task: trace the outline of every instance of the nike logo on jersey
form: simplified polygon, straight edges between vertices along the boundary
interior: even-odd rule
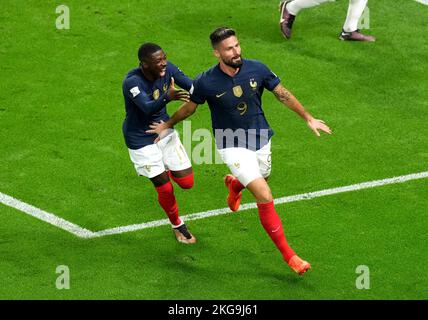
[[[222,96],[226,94],[226,92],[224,92],[220,94],[216,94],[216,98],[220,98]]]

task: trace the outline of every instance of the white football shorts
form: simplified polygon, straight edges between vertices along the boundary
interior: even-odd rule
[[[226,148],[217,150],[221,156],[222,160],[229,168],[232,174],[246,187],[251,182],[258,178],[267,178],[271,172],[271,139],[267,144],[257,151],[253,151],[245,148]]]
[[[163,138],[158,142],[136,150],[128,149],[131,161],[132,161],[138,175],[144,176],[150,178],[156,177],[167,170],[178,171],[186,169],[191,167],[191,163],[187,154],[181,142],[178,134],[175,129],[171,134]]]

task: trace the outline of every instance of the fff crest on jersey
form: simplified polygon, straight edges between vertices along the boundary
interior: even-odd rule
[[[159,98],[160,94],[160,93],[159,89],[156,89],[153,93],[153,99],[156,100]]]
[[[257,88],[257,83],[254,78],[251,78],[250,81],[250,85],[253,90],[256,90]]]
[[[169,86],[165,83],[163,86],[163,91],[166,92],[168,87]]]
[[[238,86],[233,87],[233,92],[235,96],[239,98],[240,97],[242,96],[243,92],[242,88],[239,84]]]

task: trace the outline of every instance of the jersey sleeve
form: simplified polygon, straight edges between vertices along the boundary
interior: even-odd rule
[[[157,112],[164,107],[165,107],[169,100],[166,92],[160,96],[157,100],[153,100],[144,90],[142,83],[136,79],[131,77],[124,80],[123,87],[123,94],[130,98],[144,114],[149,115],[153,114]]]
[[[178,67],[173,64],[169,62],[168,63],[171,69],[171,73],[174,78],[175,83],[181,88],[182,88],[188,91],[190,90],[192,83],[192,79],[191,79],[181,71]]]
[[[198,76],[193,82],[193,83],[189,91],[190,95],[190,100],[195,103],[200,105],[205,103],[206,99],[203,88],[201,76]]]
[[[260,68],[262,73],[263,79],[263,85],[267,90],[271,91],[280,83],[281,79],[274,73],[265,65],[261,63],[260,64]]]

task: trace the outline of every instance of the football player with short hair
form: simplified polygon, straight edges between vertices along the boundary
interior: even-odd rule
[[[195,238],[189,231],[180,217],[172,183],[170,182],[170,178],[176,182],[183,190],[192,188],[194,181],[193,172],[190,161],[177,133],[175,130],[167,137],[161,141],[155,142],[157,136],[146,132],[149,128],[149,123],[162,120],[166,122],[169,118],[166,108],[167,103],[173,100],[189,101],[189,94],[186,90],[190,89],[192,82],[180,69],[167,60],[166,54],[159,45],[151,43],[144,43],[138,50],[139,67],[129,71],[123,82],[123,93],[125,101],[126,117],[123,124],[123,133],[130,156],[138,175],[147,177],[151,180],[158,194],[158,201],[170,220],[176,238],[180,243],[192,244],[196,242]],[[176,89],[174,85],[176,83],[185,90]]]
[[[364,11],[368,0],[349,0],[348,10],[346,19],[339,37],[340,40],[348,41],[348,40],[373,42],[377,39],[373,36],[362,34],[358,28],[358,23]],[[282,0],[279,5],[280,15],[280,29],[282,33],[287,39],[291,38],[293,24],[296,16],[298,15],[301,10],[313,7],[332,0]]]
[[[281,253],[284,259],[293,270],[299,274],[303,274],[310,268],[310,264],[299,257],[288,244],[285,236],[280,218],[275,210],[272,194],[267,181],[271,171],[271,139],[273,132],[266,119],[261,104],[261,99],[264,89],[272,91],[278,100],[295,112],[304,119],[311,130],[319,137],[321,131],[331,134],[331,131],[323,121],[313,118],[290,92],[280,84],[280,79],[261,62],[242,58],[240,45],[233,29],[223,27],[215,30],[210,36],[215,55],[218,59],[219,63],[201,74],[194,80],[190,93],[190,101],[182,105],[168,121],[153,124],[149,133],[158,133],[160,137],[177,123],[193,114],[198,106],[207,102],[211,112],[211,117],[217,149],[223,161],[229,168],[232,174],[227,175],[224,180],[229,193],[227,200],[229,206],[232,211],[238,210],[242,195],[242,191],[245,187],[250,191],[256,200],[261,224]]]

